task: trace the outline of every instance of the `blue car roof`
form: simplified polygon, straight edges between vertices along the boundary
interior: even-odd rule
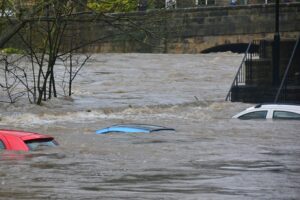
[[[110,132],[114,132],[131,133],[138,133],[136,132],[143,133],[147,133],[159,131],[175,131],[175,129],[161,126],[145,124],[115,124],[117,125],[112,125],[112,126],[97,130],[96,129],[96,134],[105,134]]]

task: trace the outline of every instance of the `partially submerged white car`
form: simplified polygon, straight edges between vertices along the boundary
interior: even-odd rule
[[[296,105],[276,104],[261,104],[248,108],[232,117],[233,118],[244,120],[253,119],[277,119],[296,120],[300,120],[300,105]]]

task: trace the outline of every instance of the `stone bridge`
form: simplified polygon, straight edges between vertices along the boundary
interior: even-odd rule
[[[147,32],[139,30],[128,30],[126,37],[122,34],[112,37],[108,37],[100,42],[94,44],[84,51],[99,52],[128,52],[183,53],[200,53],[218,50],[226,51],[229,50],[238,51],[252,40],[273,38],[275,27],[275,4],[262,5],[219,6],[168,10],[156,10],[144,12],[136,12],[132,13],[115,15],[115,17],[126,17],[132,23],[142,27]],[[300,33],[300,3],[286,3],[280,5],[280,30],[282,38],[296,38]],[[115,31],[96,20],[91,24],[84,24],[79,27],[82,40],[87,36],[90,38],[95,38],[100,35],[106,36],[117,33]],[[124,21],[124,26],[130,22]]]
[[[114,37],[105,41],[100,42],[90,48],[89,51],[98,52],[145,52],[168,53],[198,53],[219,50],[238,50],[253,40],[273,37],[275,24],[275,4],[269,4],[267,5],[251,5],[235,6],[225,7],[227,6],[214,7],[183,9],[154,11],[131,13],[126,16],[137,24],[142,25],[145,29],[150,30],[151,34],[146,34],[133,32],[130,37]],[[282,38],[294,38],[300,34],[300,3],[280,4],[280,30]],[[87,34],[91,36],[96,33],[104,33],[106,30],[101,29],[97,31],[97,27],[102,28],[101,24],[95,23],[93,28],[94,32]]]

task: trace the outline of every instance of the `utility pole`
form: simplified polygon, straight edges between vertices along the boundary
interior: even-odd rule
[[[279,74],[280,64],[280,41],[279,24],[279,0],[276,0],[275,11],[275,31],[273,45],[273,54],[272,52],[273,60],[273,86],[278,86],[280,82]]]

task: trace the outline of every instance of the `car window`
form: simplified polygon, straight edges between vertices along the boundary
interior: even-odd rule
[[[3,149],[5,149],[5,146],[3,142],[2,141],[1,139],[0,141],[0,150]]]
[[[274,111],[273,116],[274,119],[287,119],[300,120],[300,114],[294,113],[295,112],[281,111]]]
[[[28,146],[30,150],[36,150],[38,148],[46,146],[49,147],[49,146],[52,147],[59,145],[58,144],[56,141],[51,138],[47,139],[38,139],[25,141],[26,145]]]
[[[253,111],[255,112],[251,112],[243,115],[237,118],[241,119],[245,119],[243,120],[250,119],[266,119],[267,111]]]

